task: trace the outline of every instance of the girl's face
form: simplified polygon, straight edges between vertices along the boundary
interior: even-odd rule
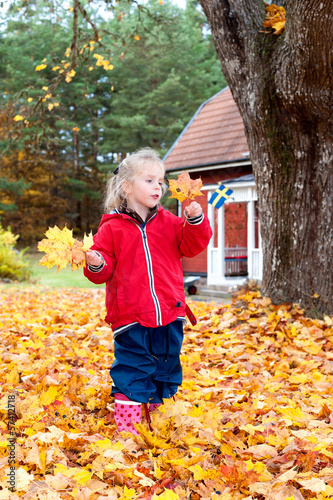
[[[139,213],[143,210],[147,210],[156,206],[161,198],[162,194],[162,187],[164,175],[162,168],[159,165],[151,164],[144,167],[144,168],[137,176],[132,184],[126,183],[124,187],[126,192],[127,206],[131,208]]]

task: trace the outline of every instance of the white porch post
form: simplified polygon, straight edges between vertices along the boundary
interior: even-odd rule
[[[258,237],[259,255],[259,279],[262,280],[263,274],[263,261],[262,246],[261,233],[260,222],[260,218],[258,221]]]
[[[250,197],[250,201],[248,201],[247,206],[247,214],[248,218],[247,223],[247,262],[248,278],[252,279],[253,275],[253,259],[254,239],[255,235],[254,234],[255,230],[254,223],[254,202],[252,198],[252,190],[250,187],[248,191],[251,191]]]
[[[207,212],[209,221],[213,230],[213,235],[209,242],[209,244],[207,250],[207,283],[208,287],[211,283],[212,267],[212,250],[214,246],[214,230],[213,211],[213,207],[212,205],[208,203],[208,208]],[[208,194],[208,198],[209,200],[211,196],[211,192],[209,190]]]
[[[224,279],[225,275],[225,268],[224,264],[225,256],[225,251],[224,247],[225,247],[224,214],[224,203],[220,209],[218,209],[218,276],[223,279]]]

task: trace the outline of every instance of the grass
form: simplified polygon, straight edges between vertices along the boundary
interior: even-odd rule
[[[26,253],[25,258],[31,262],[32,276],[31,282],[25,282],[21,283],[15,282],[1,285],[1,288],[9,288],[14,286],[20,288],[24,288],[28,286],[36,286],[56,288],[68,288],[72,287],[83,288],[101,288],[105,287],[105,284],[99,285],[94,284],[84,277],[82,268],[76,271],[72,271],[69,264],[66,269],[59,270],[58,274],[55,266],[49,269],[48,269],[43,265],[39,265],[40,260],[44,254],[39,252]]]

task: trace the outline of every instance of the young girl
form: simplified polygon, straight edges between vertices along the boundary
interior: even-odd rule
[[[212,235],[211,227],[199,204],[193,201],[185,210],[186,222],[158,205],[162,195],[166,190],[164,183],[165,169],[162,161],[154,150],[145,147],[122,161],[108,182],[105,203],[105,211],[94,239],[94,244],[87,253],[84,274],[89,280],[97,284],[106,282],[106,303],[107,315],[105,319],[111,326],[114,334],[115,360],[110,370],[113,385],[111,395],[115,397],[115,419],[118,429],[138,434],[133,424],[141,422],[141,405],[149,403],[151,411],[162,403],[163,399],[173,397],[182,381],[182,370],[180,362],[180,352],[183,339],[183,323],[191,313],[185,302],[181,258],[195,256],[206,248]]]

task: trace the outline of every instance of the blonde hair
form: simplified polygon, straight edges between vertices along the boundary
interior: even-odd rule
[[[126,194],[122,188],[122,184],[125,180],[130,184],[134,183],[135,178],[142,173],[145,167],[154,165],[160,167],[163,173],[163,178],[165,174],[165,167],[158,153],[154,150],[150,148],[142,148],[124,159],[119,165],[117,175],[112,174],[106,185],[105,199],[103,207],[105,214],[117,208],[126,200]],[[166,184],[163,182],[162,189],[162,195],[166,192],[167,188]]]

